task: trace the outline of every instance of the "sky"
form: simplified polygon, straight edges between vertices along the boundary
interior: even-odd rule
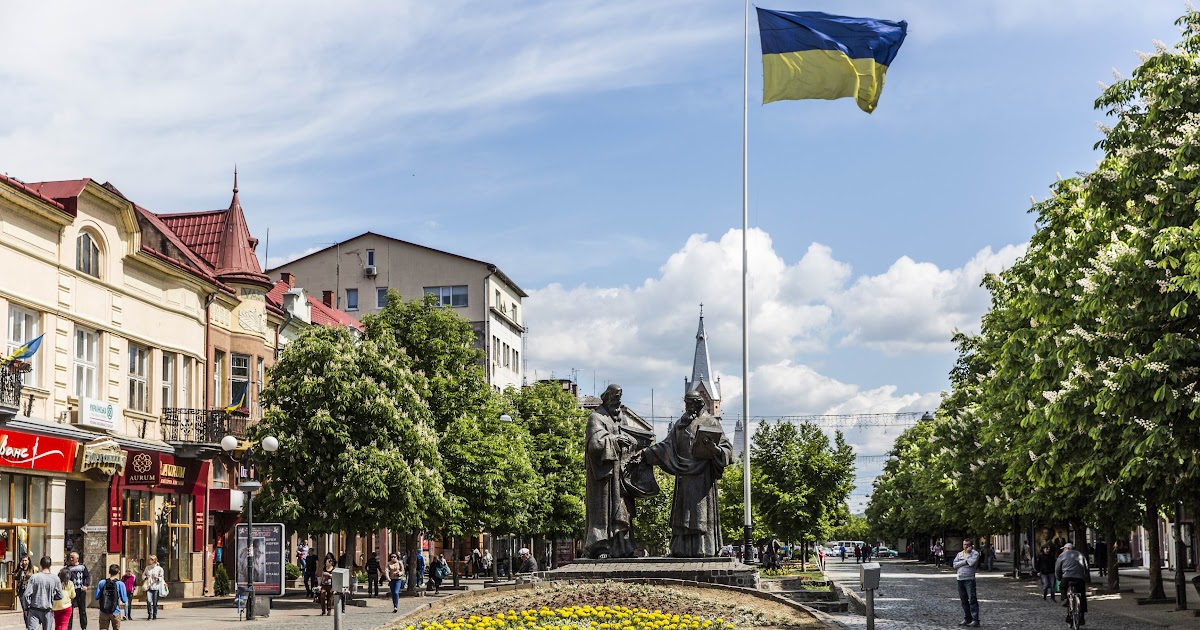
[[[702,302],[714,371],[720,375],[727,429],[742,412],[741,322],[743,2],[700,0],[517,2],[441,2],[7,3],[0,29],[0,171],[28,182],[86,177],[114,183],[125,195],[157,213],[227,208],[236,162],[241,199],[266,267],[369,230],[493,263],[526,290],[527,371],[538,378],[575,376],[585,394],[619,382],[630,407],[663,423],[679,412]],[[1138,51],[1176,42],[1183,2],[1154,0],[983,0],[972,2],[811,0],[760,6],[908,20],[910,34],[890,68],[877,111],[867,116],[850,100],[761,103],[761,66],[755,23],[750,24],[748,143],[750,342],[749,411],[754,421],[792,415],[918,412],[935,409],[954,360],[952,333],[975,331],[990,301],[978,283],[1020,257],[1035,227],[1027,209],[1059,177],[1094,168],[1101,113],[1092,107],[1104,84],[1135,69]],[[861,427],[840,422],[860,455],[883,455],[904,425]],[[880,461],[862,460],[851,508],[861,512]]]

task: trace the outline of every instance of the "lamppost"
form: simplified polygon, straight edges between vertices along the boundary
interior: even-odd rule
[[[244,618],[248,621],[254,619],[254,553],[252,544],[253,512],[253,493],[261,488],[261,483],[255,478],[251,477],[254,466],[254,446],[248,446],[238,460],[246,474],[244,480],[239,473],[238,489],[246,493],[247,510],[246,565],[246,614]],[[222,449],[231,455],[239,445],[239,438],[228,434],[220,442]],[[273,436],[266,436],[261,440],[260,445],[265,452],[274,453],[279,447],[278,439]]]

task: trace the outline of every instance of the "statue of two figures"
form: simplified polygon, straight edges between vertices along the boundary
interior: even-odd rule
[[[700,394],[691,391],[685,398],[685,412],[670,428],[664,441],[654,443],[653,427],[637,420],[621,409],[622,388],[611,384],[601,395],[602,403],[589,417],[586,435],[586,501],[587,523],[585,550],[590,558],[632,558],[636,549],[632,526],[636,499],[654,496],[660,491],[652,467],[657,466],[675,477],[671,516],[671,555],[675,557],[709,557],[718,555],[722,545],[716,484],[724,469],[734,462],[733,448],[717,419],[707,412]]]

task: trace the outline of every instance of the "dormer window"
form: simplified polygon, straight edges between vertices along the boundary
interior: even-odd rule
[[[82,232],[77,238],[76,269],[81,272],[92,276],[98,278],[100,277],[100,251],[98,246],[89,232]]]

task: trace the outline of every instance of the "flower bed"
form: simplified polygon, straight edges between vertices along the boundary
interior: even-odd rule
[[[395,630],[737,630],[749,628],[822,627],[815,619],[782,603],[761,599],[734,589],[669,586],[615,582],[580,584],[543,583],[533,588],[501,592],[469,594],[446,601],[446,605],[420,612],[394,626]]]

